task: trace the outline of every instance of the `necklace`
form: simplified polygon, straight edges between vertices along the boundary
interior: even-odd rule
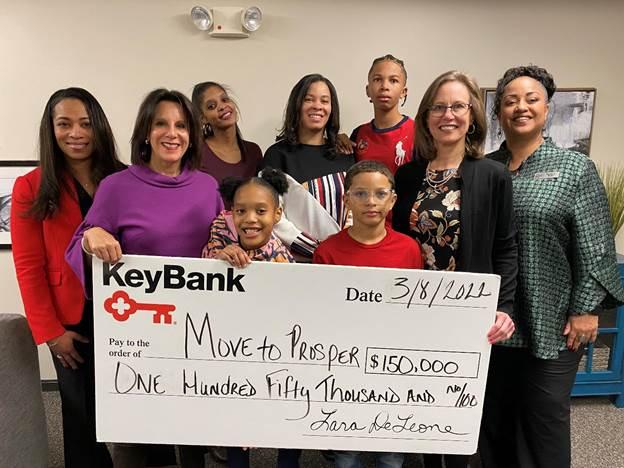
[[[455,176],[457,172],[457,168],[452,168],[439,171],[443,176],[437,180],[438,171],[431,169],[428,164],[426,171],[425,180],[430,188],[435,192],[439,194],[442,193],[444,186]]]
[[[90,181],[84,181],[81,179],[76,177],[76,179],[81,186],[86,190],[88,190],[88,189],[91,185]]]
[[[77,170],[70,167],[69,172],[75,181],[82,186],[88,193],[92,185],[91,177],[89,173],[81,170]]]
[[[87,193],[92,194],[91,190],[92,184],[90,181],[84,181],[78,178],[79,177],[74,177],[75,179],[78,183]]]

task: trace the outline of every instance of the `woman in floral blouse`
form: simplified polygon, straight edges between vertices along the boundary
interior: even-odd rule
[[[544,467],[561,468],[570,466],[570,395],[585,344],[596,339],[599,313],[602,305],[614,306],[624,302],[624,294],[617,266],[606,194],[593,162],[583,154],[557,147],[543,135],[549,109],[549,102],[556,89],[552,75],[535,65],[510,68],[499,81],[496,92],[494,112],[505,134],[506,142],[490,157],[505,164],[512,174],[515,213],[519,234],[519,274],[514,316],[518,328],[512,339],[492,353],[481,447],[483,467]]]
[[[511,177],[501,164],[483,158],[482,148],[486,133],[485,112],[479,88],[475,81],[463,73],[452,71],[440,76],[429,86],[420,104],[416,120],[416,153],[413,161],[400,167],[396,174],[396,190],[398,198],[393,211],[393,225],[396,230],[411,236],[421,243],[427,269],[499,274],[501,278],[498,306],[495,323],[486,336],[491,344],[510,338],[515,328],[511,318],[517,273],[517,255],[516,232],[513,214]],[[467,467],[469,457],[460,455],[445,455],[446,468]],[[425,467],[442,467],[442,455],[425,455]]]

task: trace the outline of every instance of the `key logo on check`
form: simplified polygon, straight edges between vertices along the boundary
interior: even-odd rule
[[[161,304],[141,303],[134,300],[124,291],[116,291],[113,295],[105,300],[104,305],[105,310],[112,315],[115,320],[122,322],[127,321],[131,315],[139,311],[143,311],[153,313],[153,323],[158,324],[173,324],[173,319],[172,314],[176,307],[170,304]]]

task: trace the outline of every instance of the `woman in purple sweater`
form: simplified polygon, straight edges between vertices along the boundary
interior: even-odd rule
[[[75,234],[65,255],[68,262],[85,285],[85,276],[83,252],[109,262],[117,262],[123,254],[190,257],[200,257],[203,246],[209,238],[211,222],[224,207],[214,177],[198,170],[201,160],[201,131],[189,100],[181,93],[159,88],[148,94],[140,106],[131,141],[131,158],[132,166],[107,178],[101,182],[90,210]],[[146,465],[146,446],[126,444],[115,448],[114,461],[116,467],[142,467]]]

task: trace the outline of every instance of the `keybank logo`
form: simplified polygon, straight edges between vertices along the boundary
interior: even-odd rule
[[[170,304],[162,304],[140,303],[131,298],[125,291],[116,291],[111,297],[105,300],[104,305],[105,310],[112,315],[115,320],[122,322],[128,321],[129,317],[139,311],[149,312],[153,313],[153,323],[158,324],[173,324],[173,319],[172,314],[176,307]]]
[[[125,269],[125,262],[119,262],[113,265],[104,262],[103,269],[103,286],[109,286],[113,283],[120,287],[144,288],[145,293],[152,294],[160,287],[167,289],[185,289],[199,291],[245,292],[242,281],[246,275],[242,274],[235,274],[235,269],[228,267],[226,273],[210,273],[191,271],[187,272],[183,266],[164,264],[162,270],[142,270],[133,268]]]

